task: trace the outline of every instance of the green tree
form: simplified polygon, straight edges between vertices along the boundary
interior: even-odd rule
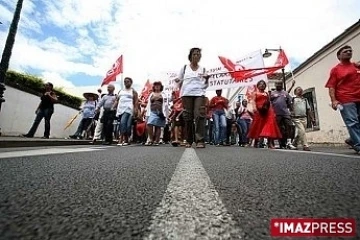
[[[1,104],[6,100],[3,98],[3,94],[5,90],[5,84],[4,86],[6,73],[8,69],[11,56],[13,47],[15,42],[15,39],[18,27],[18,24],[20,20],[21,10],[22,10],[23,0],[18,0],[17,3],[14,14],[13,19],[11,23],[3,52],[0,64],[0,112],[1,110]]]

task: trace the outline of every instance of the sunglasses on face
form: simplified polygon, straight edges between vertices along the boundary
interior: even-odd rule
[[[342,53],[352,53],[352,49],[345,49],[347,50],[343,50]]]

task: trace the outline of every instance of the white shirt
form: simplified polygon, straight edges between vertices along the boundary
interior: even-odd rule
[[[235,110],[232,108],[228,109],[229,110],[225,109],[225,115],[227,119],[234,119],[235,115]]]
[[[189,64],[185,66],[187,67],[186,68],[184,73],[184,66],[181,70],[178,76],[178,77],[181,81],[182,86],[181,87],[180,93],[180,97],[187,96],[205,96],[208,84],[205,84],[205,79],[200,76],[205,73],[205,69],[200,66],[199,66],[197,70],[195,71],[192,70]]]
[[[128,89],[130,90],[122,90],[120,91],[118,96],[119,98],[117,109],[116,116],[119,116],[123,114],[124,113],[128,113],[132,115],[133,115],[134,106],[133,97],[133,89]]]
[[[307,115],[307,111],[311,109],[311,108],[306,98],[302,97],[297,97],[297,96],[293,98],[293,111],[292,115],[296,117],[306,117]]]

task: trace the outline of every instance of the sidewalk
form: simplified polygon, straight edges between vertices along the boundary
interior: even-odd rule
[[[1,136],[0,139],[0,148],[8,148],[25,147],[29,147],[50,146],[56,146],[77,145],[89,145],[90,140],[82,140],[66,139],[52,138],[48,139],[36,138],[37,137],[32,138],[16,137],[11,137]]]

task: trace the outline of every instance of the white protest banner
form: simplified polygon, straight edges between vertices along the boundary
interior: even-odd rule
[[[163,82],[164,88],[164,92],[166,92],[170,93],[176,90],[178,90],[178,85],[174,80],[177,78],[179,73],[177,72],[167,72]]]
[[[209,69],[208,74],[211,75],[209,82],[209,86],[207,90],[211,91],[219,89],[236,88],[253,85],[262,80],[267,81],[267,74],[261,74],[256,76],[257,73],[261,73],[263,72],[262,68],[265,68],[264,61],[260,50],[247,54],[247,55],[239,59],[234,63],[230,60],[223,57],[218,57],[223,61],[223,66],[215,68]],[[249,72],[244,73],[250,75],[255,75],[255,76],[244,79],[240,81],[236,81],[232,76],[232,72],[235,71],[247,70],[248,69],[259,69]]]
[[[264,61],[260,50],[251,53],[239,59],[234,63],[230,60],[223,57],[219,57],[221,60],[226,62],[226,64],[220,63],[218,67],[214,68],[207,69],[207,74],[211,75],[209,82],[209,87],[206,89],[209,91],[213,91],[219,89],[237,88],[245,86],[251,86],[255,84],[261,80],[267,81],[267,75],[262,73],[264,72],[263,68],[265,68]],[[178,77],[179,71],[172,71],[161,75],[163,80],[164,87],[164,91],[171,92],[179,87],[174,80]],[[232,72],[235,71],[247,70],[248,69],[258,69],[244,73],[250,75],[255,75],[255,76],[247,78],[237,81],[232,77]],[[256,75],[258,73],[261,75]]]

